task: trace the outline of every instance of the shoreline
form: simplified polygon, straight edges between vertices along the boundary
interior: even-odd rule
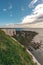
[[[26,48],[26,50],[32,57],[33,62],[36,63],[38,64],[36,65],[41,65],[32,53]]]
[[[33,62],[36,63],[38,64],[36,65],[41,65],[32,53],[26,48],[26,50],[32,57]],[[17,40],[11,37],[13,40],[17,41]],[[24,46],[19,43],[23,48]]]

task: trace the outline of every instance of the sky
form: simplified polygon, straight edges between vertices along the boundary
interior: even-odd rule
[[[38,27],[43,27],[43,0],[0,0],[0,26],[4,25],[15,24],[24,24],[28,27],[36,27],[40,26]],[[33,26],[33,25],[34,25],[35,26]]]

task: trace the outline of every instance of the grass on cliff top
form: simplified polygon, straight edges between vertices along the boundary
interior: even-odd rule
[[[4,32],[0,30],[0,65],[35,65],[37,64],[33,63],[31,55],[30,55],[26,52],[25,48],[22,47],[21,44],[18,44],[20,43],[14,40],[9,36],[4,33]]]

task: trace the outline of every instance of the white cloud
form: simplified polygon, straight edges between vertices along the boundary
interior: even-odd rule
[[[42,22],[43,20],[43,4],[38,4],[34,9],[31,15],[28,15],[23,18],[22,23],[31,23],[36,22],[34,23],[38,22]]]
[[[3,11],[7,11],[8,10],[4,8]]]
[[[13,8],[12,4],[10,4],[8,10],[9,8],[9,10]]]
[[[30,8],[34,7],[34,4],[39,0],[32,0],[30,4],[28,5]]]
[[[11,10],[13,8],[12,3],[11,5],[10,3],[8,8],[4,8],[1,10],[6,11],[8,10],[6,9]]]
[[[40,5],[36,6],[34,10],[33,9],[34,13],[35,14],[43,14],[43,4],[38,4]]]
[[[36,20],[36,15],[31,15],[33,14],[29,15],[25,17],[24,18],[22,21],[22,23],[31,23]]]
[[[39,22],[39,23],[32,24],[31,23],[29,27],[32,28],[43,28],[43,22]]]
[[[43,28],[43,22],[39,23],[33,24],[16,24],[12,23],[4,25],[3,27],[12,28]]]

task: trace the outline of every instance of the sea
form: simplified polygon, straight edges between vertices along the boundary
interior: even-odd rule
[[[30,31],[34,31],[38,33],[38,35],[37,35],[32,39],[35,41],[40,41],[41,40],[42,41],[41,44],[40,48],[31,52],[35,57],[41,65],[43,65],[43,28],[16,28],[16,30],[21,30]]]

